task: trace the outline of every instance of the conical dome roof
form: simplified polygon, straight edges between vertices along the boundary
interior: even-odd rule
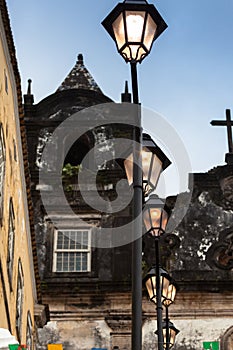
[[[75,65],[71,71],[62,83],[57,90],[58,91],[66,90],[71,89],[82,89],[95,91],[102,94],[102,92],[92,76],[84,65],[83,56],[84,55],[80,54],[79,53],[77,61]]]

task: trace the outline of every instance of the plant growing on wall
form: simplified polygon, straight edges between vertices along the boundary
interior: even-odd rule
[[[74,177],[78,175],[78,174],[81,169],[81,165],[75,165],[77,166],[72,165],[69,163],[68,163],[63,167],[62,172],[62,179],[69,179]]]
[[[70,163],[66,163],[62,170],[62,179],[64,186],[65,191],[72,191],[72,184],[77,184],[78,181],[77,180],[78,174],[81,170],[81,165],[77,165],[75,166],[70,164]]]
[[[78,176],[79,172],[83,170],[82,165],[77,165],[75,166],[68,163],[66,164],[65,164],[62,170],[62,180],[65,192],[71,192],[74,188],[73,184],[78,184]],[[94,182],[93,181],[93,174],[97,185],[102,186],[112,184],[112,180],[109,177],[106,171],[98,171],[97,174],[91,170],[89,169],[85,169],[85,173],[87,184],[88,180],[92,181],[90,183]],[[90,175],[90,179],[89,180],[89,175]]]

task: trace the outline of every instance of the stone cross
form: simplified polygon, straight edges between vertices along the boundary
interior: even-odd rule
[[[213,126],[227,126],[228,141],[229,151],[230,154],[233,154],[233,144],[232,131],[233,121],[231,119],[231,114],[230,109],[226,109],[226,121],[222,120],[214,120],[209,123]]]

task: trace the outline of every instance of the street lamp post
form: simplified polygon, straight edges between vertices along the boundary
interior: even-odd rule
[[[145,206],[143,213],[143,219],[146,230],[155,240],[155,264],[145,277],[144,281],[150,300],[156,304],[157,312],[157,329],[156,333],[158,337],[158,350],[163,350],[164,348],[168,350],[174,345],[175,335],[179,332],[170,321],[168,317],[168,308],[174,301],[176,295],[177,287],[175,282],[164,269],[160,268],[159,242],[160,236],[165,233],[165,231],[169,215],[167,206],[162,200],[155,195],[151,195]],[[162,321],[162,305],[166,306],[166,319]]]
[[[132,90],[134,104],[139,104],[137,73],[137,62],[141,63],[144,58],[150,53],[153,43],[167,27],[166,24],[154,5],[150,4],[145,0],[126,0],[122,3],[119,3],[104,20],[102,24],[107,31],[116,43],[117,50],[127,63],[130,62],[131,68]],[[137,218],[137,223],[134,228],[134,235],[137,239],[133,240],[132,247],[132,337],[131,348],[134,350],[141,350],[142,340],[142,299],[141,276],[142,254],[142,245],[140,215],[142,211],[143,195],[142,185],[141,154],[142,133],[141,130],[141,116],[140,114],[138,127],[134,127],[134,131],[133,138],[137,147],[133,155],[133,184],[134,190],[133,209],[133,219]]]
[[[142,142],[142,179],[140,179],[143,189],[144,197],[148,196],[156,187],[161,173],[163,171],[171,164],[171,162],[153,140],[150,135],[143,133]],[[141,321],[141,306],[142,308],[141,299],[141,283],[139,279],[141,272],[141,262],[140,258],[142,250],[141,249],[141,240],[136,240],[134,244],[132,251],[133,255],[133,259],[136,259],[136,261],[133,260],[132,265],[132,306],[132,320],[133,324],[132,331],[132,335],[134,336],[134,329],[138,330],[141,329],[141,325],[139,329],[139,324],[135,326],[134,322]],[[134,154],[130,153],[126,159],[125,158],[124,165],[129,185],[131,186],[135,186],[136,180],[132,177],[139,172],[134,167],[135,163],[133,162],[134,158]],[[134,301],[139,309],[136,311],[134,306]],[[134,344],[136,337],[133,337],[132,344]],[[140,227],[134,229],[138,230],[140,235]],[[134,246],[140,242],[140,246],[136,247]],[[165,217],[163,227],[166,226]],[[137,285],[133,283],[137,280]],[[138,290],[136,290],[136,286],[137,286]],[[162,335],[162,329],[161,332]]]
[[[158,350],[163,350],[163,342],[162,319],[162,306],[161,283],[160,284],[161,276],[160,266],[159,245],[159,238],[165,231],[166,226],[168,219],[168,210],[166,210],[165,203],[159,198],[155,195],[151,195],[145,206],[143,214],[144,225],[148,233],[155,238],[155,257],[156,261],[155,268],[155,287],[156,295],[157,319],[157,324],[158,346]]]
[[[163,349],[168,350],[173,346],[175,341],[175,337],[179,332],[172,323],[169,319],[168,314],[168,307],[174,302],[177,290],[177,286],[175,282],[168,273],[167,271],[160,267],[159,268],[159,275],[158,272],[157,266],[153,266],[147,274],[144,279],[144,283],[146,287],[150,300],[157,305],[157,330],[155,333],[158,337],[158,348],[159,350]],[[162,322],[162,315],[158,313],[158,303],[161,309],[163,304],[166,309],[166,317]],[[159,276],[159,279],[156,277]]]
[[[175,342],[175,338],[179,331],[169,319],[168,312],[168,306],[170,305],[166,305],[166,317],[162,324],[164,341],[164,349],[166,350],[170,350],[173,346]]]

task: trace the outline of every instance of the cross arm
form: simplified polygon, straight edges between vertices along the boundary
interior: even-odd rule
[[[227,121],[221,120],[213,120],[209,123],[213,126],[227,126]],[[233,121],[230,121],[231,126],[233,126]]]

